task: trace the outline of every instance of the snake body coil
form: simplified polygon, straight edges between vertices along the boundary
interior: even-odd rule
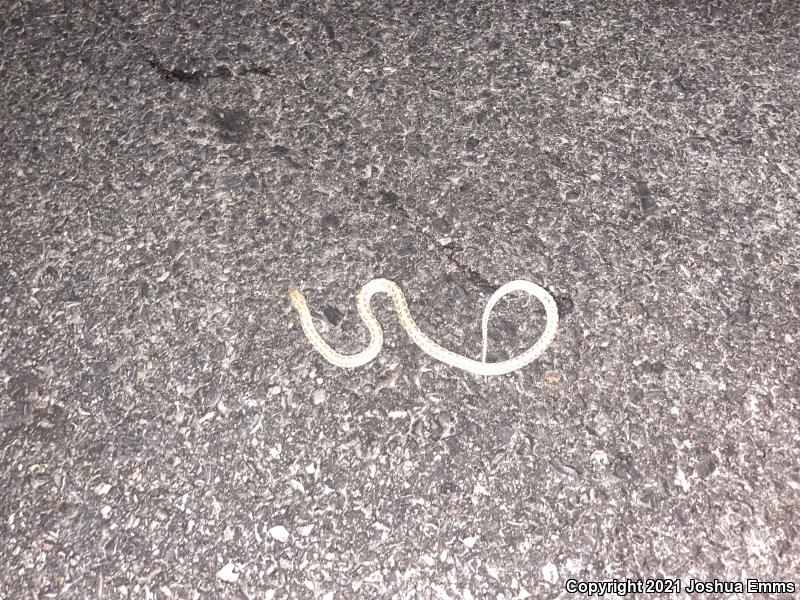
[[[553,297],[543,288],[532,282],[524,280],[514,280],[500,287],[490,298],[484,311],[481,324],[483,341],[482,360],[477,361],[443,348],[424,333],[412,318],[403,292],[397,284],[387,279],[380,278],[371,280],[361,288],[356,297],[357,311],[370,333],[370,341],[366,349],[354,355],[344,355],[337,352],[320,336],[315,327],[304,297],[297,289],[291,289],[289,295],[293,306],[299,314],[301,327],[313,347],[329,362],[339,367],[353,368],[365,365],[378,355],[383,345],[383,331],[370,306],[371,297],[378,293],[391,295],[401,325],[414,343],[430,356],[444,363],[481,376],[503,375],[522,368],[540,356],[554,339],[558,325],[558,309]],[[516,291],[523,291],[537,298],[544,306],[547,319],[545,329],[535,344],[518,356],[500,362],[486,363],[488,342],[487,333],[490,313],[497,302],[506,295]]]

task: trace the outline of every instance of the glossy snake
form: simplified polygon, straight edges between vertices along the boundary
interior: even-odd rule
[[[321,337],[315,327],[304,297],[297,289],[291,289],[289,295],[293,306],[299,314],[301,327],[313,347],[329,362],[339,367],[352,368],[362,366],[371,361],[379,354],[383,344],[383,331],[370,306],[371,299],[375,294],[384,293],[391,296],[401,325],[414,343],[430,356],[442,362],[477,375],[486,376],[502,375],[522,368],[540,356],[555,338],[558,322],[558,309],[553,297],[545,289],[534,283],[524,280],[511,281],[501,287],[491,296],[483,313],[481,326],[483,339],[482,360],[477,361],[443,348],[424,333],[412,318],[404,294],[397,284],[387,279],[380,278],[371,280],[361,288],[356,297],[357,311],[370,333],[370,341],[366,349],[354,355],[344,355],[335,351]],[[544,331],[534,345],[520,355],[498,362],[486,363],[488,340],[487,335],[489,316],[494,306],[503,296],[516,291],[523,291],[537,298],[544,305],[547,321]]]

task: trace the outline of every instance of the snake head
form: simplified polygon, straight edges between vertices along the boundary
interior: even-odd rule
[[[291,303],[295,306],[302,305],[303,301],[303,297],[301,293],[295,288],[291,288],[289,291],[289,296]]]

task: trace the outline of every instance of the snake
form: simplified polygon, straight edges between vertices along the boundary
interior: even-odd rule
[[[506,374],[521,369],[538,358],[547,348],[555,338],[559,317],[557,305],[551,294],[541,286],[526,280],[514,280],[498,288],[489,299],[483,313],[481,324],[483,342],[481,361],[475,360],[442,347],[423,332],[412,317],[404,294],[398,284],[386,278],[376,278],[365,284],[356,295],[356,309],[370,335],[370,341],[366,349],[354,355],[344,355],[334,350],[320,335],[315,327],[304,295],[295,288],[290,289],[289,296],[292,305],[299,315],[301,328],[311,344],[329,363],[342,368],[356,368],[365,365],[377,357],[381,350],[384,338],[381,326],[370,306],[373,295],[381,293],[390,295],[401,325],[410,338],[424,353],[441,362],[479,376],[494,376]],[[536,342],[524,352],[514,357],[497,362],[486,362],[488,345],[488,323],[491,312],[497,302],[505,296],[516,291],[526,292],[537,299],[544,307],[546,315],[545,329]]]

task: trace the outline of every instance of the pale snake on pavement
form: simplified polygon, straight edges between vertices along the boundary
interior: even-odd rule
[[[491,296],[483,313],[481,325],[483,341],[482,360],[477,361],[443,348],[424,333],[412,318],[404,294],[397,284],[387,279],[379,278],[370,281],[361,288],[356,297],[357,311],[370,333],[370,341],[366,349],[354,355],[344,355],[335,351],[317,332],[303,294],[293,288],[289,293],[292,305],[298,312],[302,329],[313,347],[329,362],[339,367],[350,368],[360,367],[373,360],[379,353],[383,344],[383,332],[381,326],[370,307],[371,297],[378,293],[391,295],[401,325],[413,342],[434,359],[477,375],[486,376],[502,375],[520,369],[538,358],[547,348],[555,337],[559,318],[557,305],[549,292],[535,283],[524,280],[514,280],[502,286]],[[537,298],[544,306],[547,320],[544,331],[536,342],[526,351],[514,357],[498,362],[486,363],[488,343],[487,335],[489,316],[496,303],[504,296],[515,291],[523,291]]]

